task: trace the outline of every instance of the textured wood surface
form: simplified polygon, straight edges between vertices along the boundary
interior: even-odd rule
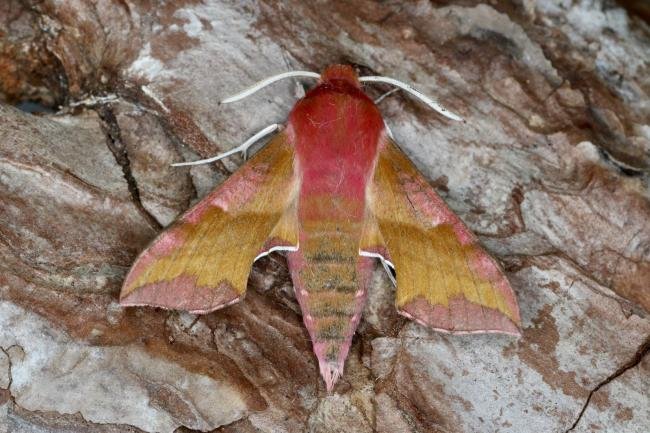
[[[223,432],[645,432],[650,424],[650,123],[650,29],[641,19],[609,1],[414,2],[260,1],[7,0],[0,3],[0,335],[0,432],[218,431]],[[222,107],[216,101],[264,77],[291,69],[321,70],[330,63],[355,63],[364,74],[380,74],[408,81],[468,120],[465,125],[448,121],[399,92],[384,99],[379,106],[399,145],[505,269],[521,307],[523,335],[520,339],[495,335],[449,336],[429,331],[399,316],[393,306],[395,291],[381,269],[375,273],[364,315],[347,361],[345,375],[330,396],[325,392],[281,254],[269,256],[255,264],[244,302],[204,316],[146,308],[121,309],[117,303],[121,282],[138,252],[178,215],[242,165],[240,156],[189,171],[170,168],[169,163],[211,155],[232,148],[269,123],[282,122],[308,82],[284,81],[243,101]],[[367,90],[376,98],[390,88],[375,85]]]

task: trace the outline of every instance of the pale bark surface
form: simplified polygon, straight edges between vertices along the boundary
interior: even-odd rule
[[[0,4],[0,248],[0,432],[222,431],[227,432],[646,432],[650,423],[650,114],[650,30],[644,22],[613,3],[597,1],[425,2],[184,1],[86,0],[8,0]],[[169,163],[211,155],[235,146],[266,125],[283,121],[308,82],[285,81],[234,105],[218,106],[217,101],[263,77],[293,69],[321,70],[330,63],[355,63],[366,74],[382,74],[410,82],[468,120],[466,124],[450,122],[398,92],[379,105],[398,143],[505,268],[518,297],[525,329],[521,339],[494,335],[450,336],[433,333],[397,315],[392,305],[394,290],[380,268],[342,379],[331,396],[325,392],[281,254],[255,264],[244,302],[202,317],[150,308],[120,308],[117,301],[122,279],[138,252],[168,223],[244,163],[240,156],[191,170],[170,168]],[[31,115],[14,107],[20,101],[36,101],[51,111]],[[389,89],[381,86],[367,88],[374,97]]]

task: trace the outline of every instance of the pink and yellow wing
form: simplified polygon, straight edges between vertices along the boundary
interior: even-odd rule
[[[374,176],[368,188],[369,219],[361,249],[367,254],[377,254],[390,261],[397,273],[396,306],[400,313],[424,325],[440,331],[458,333],[493,332],[520,335],[520,317],[516,298],[510,285],[496,261],[483,250],[475,237],[463,223],[446,205],[412,163],[392,141],[386,139],[381,145]]]
[[[144,305],[206,313],[236,302],[244,295],[251,266],[256,257],[273,248],[292,248],[298,246],[298,231],[295,210],[295,200],[298,184],[294,169],[294,151],[285,134],[280,133],[239,170],[169,227],[139,256],[126,278],[120,296],[120,303],[125,306]]]

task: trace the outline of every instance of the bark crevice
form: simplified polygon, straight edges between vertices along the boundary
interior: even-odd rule
[[[639,365],[646,355],[647,356],[650,352],[650,337],[649,335],[642,345],[638,349],[632,358],[621,366],[613,373],[595,386],[590,392],[581,410],[572,425],[564,432],[567,433],[573,431],[579,424],[592,399],[593,395],[603,387],[615,380],[629,370]]]
[[[131,165],[126,147],[121,139],[120,127],[113,111],[108,104],[97,106],[96,111],[102,122],[102,128],[106,136],[107,146],[114,156],[116,161],[121,168],[133,202],[139,212],[145,219],[150,226],[156,230],[162,229],[162,225],[158,221],[145,207],[142,202],[139,188],[131,169]]]

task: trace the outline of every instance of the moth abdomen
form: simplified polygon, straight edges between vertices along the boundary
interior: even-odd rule
[[[337,307],[333,306],[327,306],[320,308],[312,308],[310,312],[311,316],[315,318],[328,318],[332,317],[341,318],[348,318],[354,316],[354,306],[353,301],[355,300],[350,300],[351,305],[344,308]]]

